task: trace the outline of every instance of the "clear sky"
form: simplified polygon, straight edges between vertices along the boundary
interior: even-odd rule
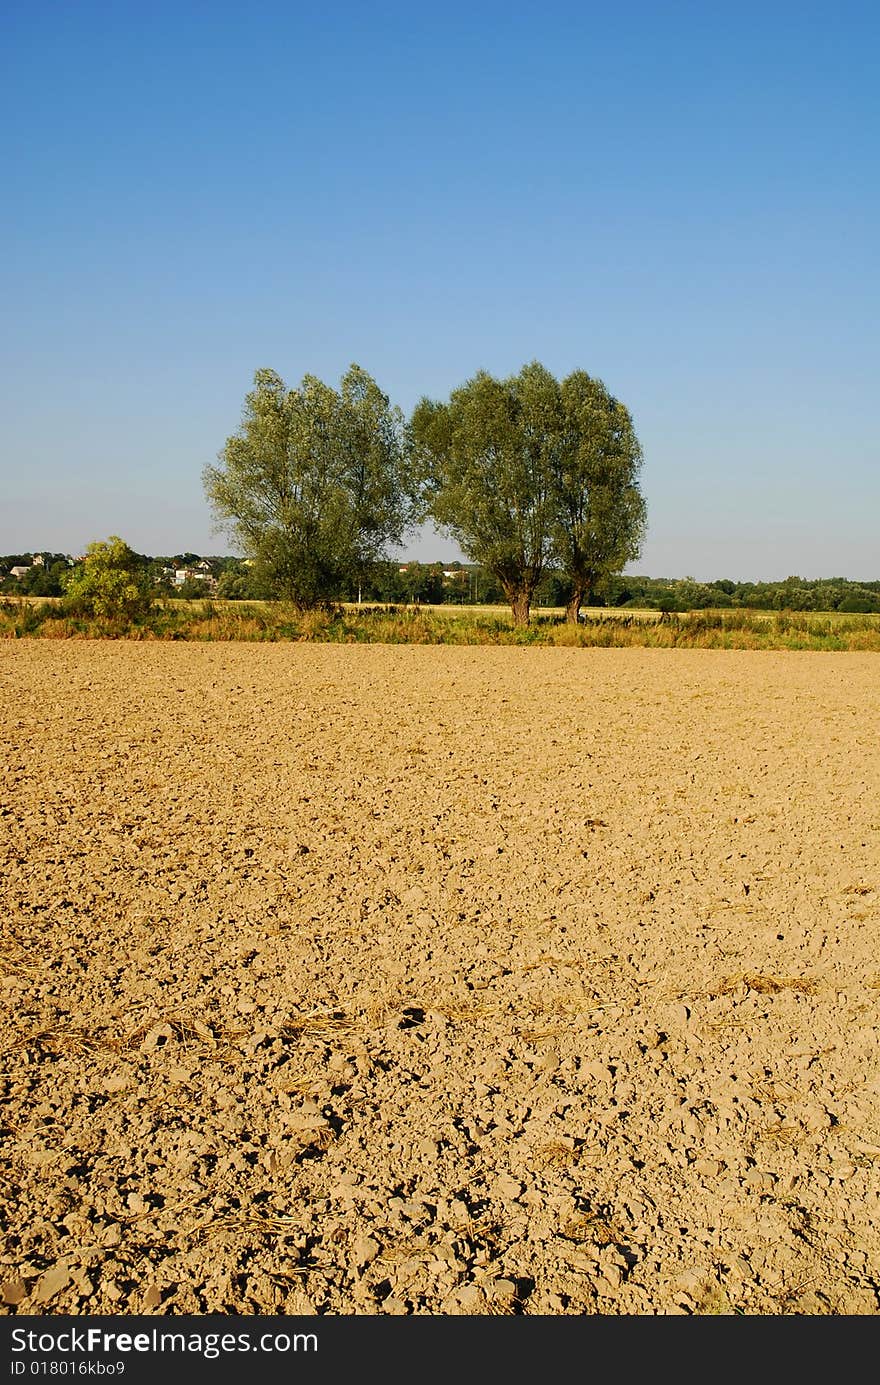
[[[649,531],[637,573],[766,581],[791,575],[880,579],[880,399],[878,357],[880,215],[880,8],[874,0],[582,3],[265,3],[5,0],[0,21],[0,138],[3,190],[0,409],[0,553],[44,548],[78,554],[89,540],[118,533],[142,553],[230,553],[230,541],[212,530],[200,473],[235,429],[256,368],[270,365],[292,385],[311,372],[332,383],[356,360],[407,413],[422,394],[441,399],[480,368],[504,376],[537,358],[559,377],[578,367],[600,378],[630,408],[643,448]],[[422,559],[459,557],[455,544],[424,532],[406,551]]]

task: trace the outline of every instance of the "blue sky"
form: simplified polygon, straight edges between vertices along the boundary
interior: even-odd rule
[[[0,414],[0,553],[45,548],[73,553],[114,532],[148,554],[232,551],[212,528],[200,474],[235,428],[256,368],[270,365],[292,385],[311,372],[333,383],[356,360],[407,413],[422,394],[441,399],[480,368],[505,376],[536,358],[559,376],[579,367],[599,377],[629,406],[643,449],[649,533],[635,570],[657,576],[880,578],[880,406],[878,340],[880,9],[873,3],[743,3],[347,4],[9,3],[0,29],[0,140],[3,176]],[[406,551],[423,559],[458,557],[454,543],[425,532]]]

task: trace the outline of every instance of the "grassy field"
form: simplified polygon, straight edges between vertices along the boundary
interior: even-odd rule
[[[12,599],[0,602],[0,638],[120,638],[140,640],[247,641],[313,641],[341,643],[492,645],[538,645],[564,647],[645,647],[668,648],[831,650],[880,652],[880,615],[729,610],[706,610],[667,614],[654,610],[586,609],[580,625],[567,625],[561,609],[535,608],[530,626],[515,628],[507,607],[342,605],[333,611],[302,614],[279,602],[168,601],[157,603],[145,621],[131,625],[70,616],[59,601]]]
[[[470,617],[506,620],[507,624],[512,624],[512,616],[508,607],[496,604],[476,605],[460,605],[449,603],[435,605],[425,604],[402,606],[389,603],[342,603],[342,609],[348,612],[381,611],[417,611],[454,619],[466,619]],[[596,620],[616,614],[648,621],[656,621],[662,613],[655,609],[630,609],[618,611],[603,607],[581,607],[582,615],[588,620]],[[532,620],[543,620],[564,621],[565,609],[561,607],[532,606]]]

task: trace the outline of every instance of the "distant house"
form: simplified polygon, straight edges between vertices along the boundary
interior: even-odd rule
[[[15,565],[10,570],[10,575],[17,579],[22,579],[31,570],[29,565]]]
[[[174,585],[178,587],[191,580],[203,582],[212,590],[216,585],[216,581],[210,571],[210,566],[201,561],[195,568],[182,568],[174,570]]]

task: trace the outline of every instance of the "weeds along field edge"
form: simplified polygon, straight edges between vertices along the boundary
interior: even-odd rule
[[[641,610],[593,608],[584,612],[580,624],[568,624],[559,610],[535,609],[529,626],[514,627],[509,611],[499,607],[457,607],[341,605],[332,609],[301,613],[280,602],[162,602],[137,622],[70,614],[60,602],[0,600],[0,638],[83,639],[121,639],[142,641],[251,642],[310,641],[348,643],[549,646],[555,647],[757,649],[880,652],[880,615],[729,610],[704,610],[676,613]]]

